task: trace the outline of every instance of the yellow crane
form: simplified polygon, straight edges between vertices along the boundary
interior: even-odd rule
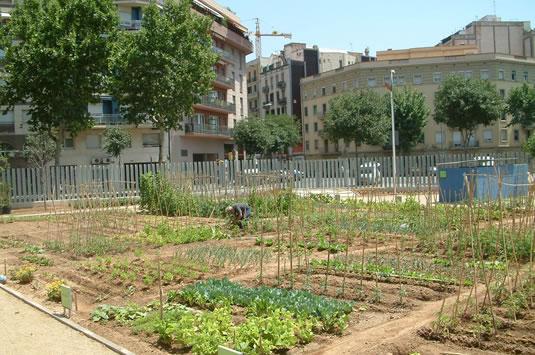
[[[259,18],[255,18],[256,24],[256,31],[252,33],[255,37],[255,51],[256,57],[260,63],[260,58],[262,57],[262,53],[261,40],[262,37],[282,37],[287,39],[291,39],[293,34],[289,33],[280,33],[277,31],[273,31],[270,33],[261,33],[260,26],[260,20]]]

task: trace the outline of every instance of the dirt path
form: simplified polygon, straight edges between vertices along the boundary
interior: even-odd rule
[[[0,353],[7,355],[39,354],[44,355],[75,354],[79,355],[108,354],[117,354],[101,344],[96,342],[28,305],[0,289],[0,332],[1,338]]]

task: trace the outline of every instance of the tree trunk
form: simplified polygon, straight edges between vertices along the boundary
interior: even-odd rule
[[[59,166],[60,165],[60,161],[62,149],[63,144],[65,136],[65,130],[63,126],[59,127],[57,135],[53,138],[56,144],[55,157],[55,166]]]
[[[162,128],[160,128],[159,135],[159,154],[158,161],[160,164],[164,162],[164,148],[165,130]]]

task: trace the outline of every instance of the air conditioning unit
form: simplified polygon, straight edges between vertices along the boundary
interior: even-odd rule
[[[102,159],[98,158],[94,158],[91,160],[91,164],[96,165],[97,165],[102,163]]]

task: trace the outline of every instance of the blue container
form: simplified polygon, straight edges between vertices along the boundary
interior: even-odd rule
[[[499,176],[502,176],[501,198],[509,198],[523,196],[527,196],[528,192],[528,168],[527,164],[506,164],[498,166],[460,167],[447,167],[438,169],[439,183],[439,201],[447,203],[463,201],[467,199],[468,195],[467,187],[465,183],[465,175],[474,189],[474,199],[485,201],[493,201],[497,200],[500,194],[499,187]]]
[[[1,275],[0,273],[0,284],[5,284],[7,280],[7,277],[5,275]]]

